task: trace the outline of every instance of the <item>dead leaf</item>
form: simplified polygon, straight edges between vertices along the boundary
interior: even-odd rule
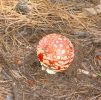
[[[97,55],[97,59],[101,60],[101,55]]]
[[[0,100],[6,100],[4,98],[0,98]]]
[[[34,80],[28,80],[28,83],[33,85],[35,82]]]
[[[14,63],[17,67],[20,63],[20,62],[19,58],[15,58],[14,61]]]
[[[22,74],[15,70],[10,70],[11,75],[15,78],[17,79],[21,79],[25,77],[22,75]]]

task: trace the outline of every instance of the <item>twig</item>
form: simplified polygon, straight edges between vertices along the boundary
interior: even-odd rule
[[[82,69],[78,69],[77,71],[78,73],[87,75],[91,77],[97,77],[97,75],[93,73]]]
[[[0,72],[9,79],[13,81],[13,78],[9,75],[3,70]]]
[[[10,93],[9,93],[6,98],[5,100],[13,100],[13,95]]]
[[[18,88],[15,82],[14,82],[12,86],[13,88],[14,96],[15,100],[21,100],[20,94],[19,93]]]

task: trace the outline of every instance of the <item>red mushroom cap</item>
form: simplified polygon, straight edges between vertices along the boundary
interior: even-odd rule
[[[56,72],[60,72],[61,71],[66,70],[71,63],[74,57],[74,49],[72,44],[70,40],[67,38],[61,35],[57,34],[50,34],[48,35],[47,35],[40,40],[38,45],[37,46],[37,54],[40,61],[42,65],[46,66],[45,67],[50,69]]]

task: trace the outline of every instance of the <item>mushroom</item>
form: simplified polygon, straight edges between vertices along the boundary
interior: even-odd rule
[[[57,72],[61,72],[67,69],[71,63],[74,57],[74,49],[72,44],[70,40],[64,36],[63,36],[59,34],[54,34],[56,33],[47,35],[40,40],[37,46],[37,55],[42,66],[42,70],[46,70],[47,72],[47,73],[51,74],[55,74]]]

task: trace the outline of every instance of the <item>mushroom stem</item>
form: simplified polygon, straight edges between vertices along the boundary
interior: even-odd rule
[[[48,74],[56,74],[56,72],[47,68],[46,70]]]
[[[48,68],[44,67],[45,66],[41,63],[42,68],[40,69],[45,70],[47,70],[45,71],[49,74],[56,74],[56,72]]]
[[[41,69],[44,70],[46,69],[43,65]]]

